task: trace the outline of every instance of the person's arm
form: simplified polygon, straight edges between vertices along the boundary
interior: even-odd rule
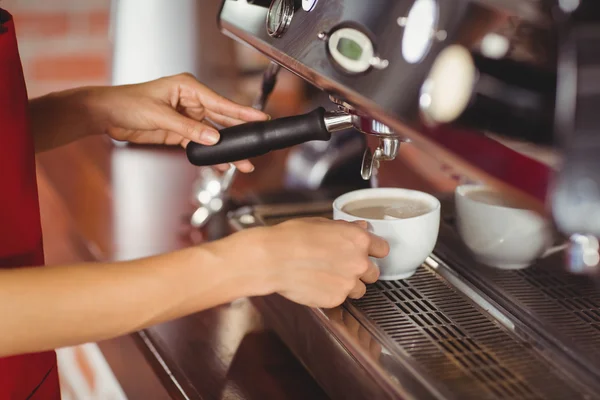
[[[103,117],[95,112],[93,101],[97,88],[78,88],[49,94],[29,100],[29,122],[34,142],[36,152],[43,152],[69,143],[87,136],[104,133],[106,123],[102,122]]]
[[[125,334],[162,322],[232,301],[238,298],[278,293],[297,303],[318,307],[336,307],[348,297],[359,298],[366,292],[365,283],[377,281],[378,271],[368,256],[385,257],[389,249],[386,242],[368,233],[365,225],[326,221],[320,218],[286,222],[274,227],[250,229],[201,246],[149,258],[124,262],[24,268],[0,270],[0,318],[2,329],[0,336],[0,357],[97,341]]]
[[[104,133],[117,140],[143,144],[160,144],[185,146],[191,141],[210,146],[219,140],[219,133],[214,124],[226,127],[246,122],[265,120],[270,117],[261,111],[237,104],[217,94],[188,74],[182,74],[140,84],[109,87],[86,87],[53,93],[29,101],[30,126],[37,152],[47,151],[87,136]],[[235,164],[243,172],[249,172],[253,169],[249,161],[240,161]]]
[[[262,271],[244,268],[237,265],[221,263],[219,257],[211,253],[208,246],[204,246],[135,261],[103,264],[84,264],[68,266],[22,268],[10,270],[0,270],[0,319],[3,331],[0,337],[0,357],[57,348],[87,342],[93,342],[125,334],[155,324],[235,300],[241,297],[264,294],[270,291],[269,282]]]

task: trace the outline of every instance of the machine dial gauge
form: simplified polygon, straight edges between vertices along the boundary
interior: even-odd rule
[[[267,27],[267,31],[270,36],[277,38],[282,36],[288,28],[294,15],[294,0],[273,0],[268,10],[266,23]]]

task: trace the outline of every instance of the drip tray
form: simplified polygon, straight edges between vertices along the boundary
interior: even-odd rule
[[[366,295],[358,301],[347,302],[344,307],[384,349],[376,370],[382,380],[396,382],[400,364],[403,372],[413,373],[425,388],[430,388],[431,398],[484,399],[583,399],[600,398],[600,391],[594,368],[600,360],[596,355],[600,350],[600,335],[598,331],[600,291],[583,278],[553,277],[560,270],[549,268],[539,271],[534,267],[521,271],[501,271],[476,265],[464,249],[452,227],[452,203],[442,198],[444,219],[438,244],[434,253],[412,278],[400,281],[381,281],[369,287]],[[330,203],[296,205],[256,206],[242,209],[231,215],[232,224],[237,230],[259,225],[272,225],[288,219],[307,216],[331,217]],[[284,339],[311,372],[310,355],[300,348],[293,349],[296,338]],[[278,304],[278,319],[292,318],[292,313],[281,310],[282,305]],[[332,334],[336,335],[335,325],[317,318]],[[315,373],[315,379],[325,387],[331,377],[320,377]],[[361,350],[347,344],[343,351],[357,354]],[[355,391],[344,398],[358,398]],[[295,335],[303,335],[302,329],[294,329]],[[279,335],[290,335],[288,330]]]
[[[472,303],[447,283],[431,267],[422,267],[413,277],[402,281],[380,282],[370,288],[366,296],[352,304],[356,307],[353,312],[362,312],[376,328],[382,331],[423,368],[434,383],[443,385],[457,397],[464,399],[545,399],[568,399],[585,398],[584,394],[570,383],[557,368],[546,361],[528,342],[522,341]]]

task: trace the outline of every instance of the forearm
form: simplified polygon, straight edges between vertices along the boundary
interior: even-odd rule
[[[102,118],[94,109],[94,99],[101,88],[93,88],[80,88],[49,94],[29,101],[30,128],[34,139],[36,152],[43,152],[66,144],[89,135],[104,133],[106,125]]]
[[[15,354],[45,350],[87,342],[97,341],[121,335],[181,316],[229,302],[241,297],[265,294],[261,289],[264,285],[255,271],[226,264],[207,246],[134,261],[108,264],[90,264],[37,268],[28,268],[0,271],[0,321],[2,321],[3,333],[0,337],[0,357]]]

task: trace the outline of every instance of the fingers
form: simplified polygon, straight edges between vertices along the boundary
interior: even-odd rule
[[[189,118],[193,119],[197,121],[201,121],[210,126],[217,128],[206,119],[207,113],[204,107],[199,102],[196,104],[190,106],[186,106],[182,100],[179,105],[176,109],[179,113]]]
[[[365,283],[369,284],[374,283],[378,280],[380,275],[380,271],[378,267],[375,263],[371,262],[369,267],[366,273],[363,274],[360,279]]]
[[[366,230],[367,228],[368,230],[368,223],[366,221],[362,220],[357,220],[359,221],[353,221],[352,223],[359,226],[360,227]]]
[[[361,281],[357,281],[356,285],[355,286],[350,292],[348,295],[349,298],[354,299],[359,299],[364,296],[366,292],[366,288],[365,284]]]
[[[205,145],[214,145],[219,141],[220,137],[219,133],[216,129],[196,120],[186,117],[173,109],[167,108],[162,112],[156,114],[156,120],[157,128],[163,130],[173,132],[180,135],[188,140]]]
[[[223,115],[215,112],[211,110],[207,109],[205,112],[206,117],[215,123],[221,126],[226,127],[230,127],[234,126],[248,122],[248,121],[236,118]]]
[[[221,172],[225,172],[230,168],[230,164],[219,164],[212,167]]]
[[[264,121],[269,119],[268,115],[260,111],[253,108],[240,105],[226,99],[222,97],[218,96],[218,98],[212,98],[209,100],[202,100],[209,112],[218,114],[222,116],[245,122],[258,121]]]
[[[368,232],[368,251],[370,256],[377,258],[383,258],[387,256],[389,252],[389,245],[386,240],[372,233]],[[352,224],[357,226],[366,231],[368,228],[368,222],[360,220],[351,222]],[[345,223],[345,221],[341,221],[339,222]]]
[[[254,171],[254,167],[252,163],[250,161],[246,160],[242,160],[242,161],[235,162],[234,164],[238,169],[239,170],[244,173],[249,173]]]
[[[250,161],[246,160],[242,160],[242,161],[235,162],[233,163],[239,171],[245,173],[249,173],[254,171],[254,166]],[[221,172],[225,172],[226,171],[230,168],[230,164],[221,164],[214,166],[214,168]]]
[[[240,105],[219,95],[196,80],[196,89],[198,90],[201,102],[206,108],[208,113],[220,115],[223,121],[227,121],[232,119],[244,122],[257,121],[261,121],[269,119],[268,115],[260,111],[250,107]],[[216,122],[226,126],[231,126],[224,123],[218,122],[215,118],[210,117]]]
[[[240,105],[219,95],[199,82],[190,74],[181,74],[158,80],[146,87],[153,90],[151,97],[163,98],[165,93],[176,93],[178,97],[165,99],[170,106],[168,109],[157,110],[152,117],[155,130],[163,130],[172,132],[180,135],[187,140],[206,145],[215,145],[219,140],[219,133],[217,129],[202,122],[206,116],[215,123],[224,126],[231,126],[246,122],[266,120],[270,118],[267,114],[253,108]],[[240,168],[243,170],[248,170],[247,165]],[[163,94],[158,96],[157,91]]]
[[[376,235],[369,233],[371,239],[369,249],[369,255],[376,258],[382,258],[386,257],[389,253],[390,248],[386,240]]]

